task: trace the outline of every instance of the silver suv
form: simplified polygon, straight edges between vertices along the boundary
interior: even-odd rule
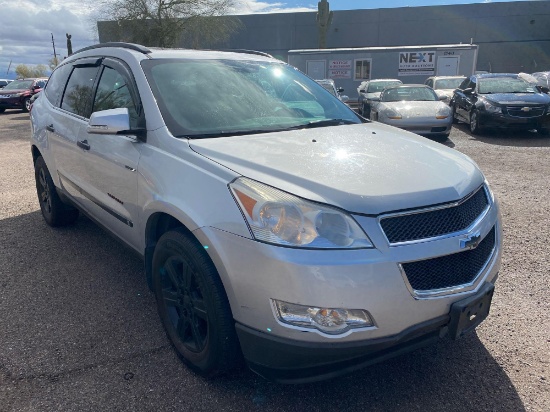
[[[367,122],[308,77],[287,64],[260,53],[148,49],[141,46],[117,43],[93,46],[77,52],[57,68],[32,109],[32,147],[39,204],[44,218],[51,227],[73,223],[81,210],[144,257],[146,279],[156,296],[160,318],[177,353],[188,366],[206,377],[231,370],[243,355],[250,368],[263,376],[283,382],[303,382],[332,377],[449,336],[455,339],[474,329],[488,314],[501,257],[501,227],[497,203],[481,171],[472,160],[456,151],[413,134],[386,125]]]

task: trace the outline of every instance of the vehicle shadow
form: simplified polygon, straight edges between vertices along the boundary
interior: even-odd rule
[[[271,383],[243,371],[240,376],[232,378],[227,377],[208,382],[211,393],[230,391],[253,391],[252,402],[258,406],[269,405],[269,410],[376,411],[403,410],[441,411],[493,410],[524,411],[525,407],[507,374],[487,350],[474,332],[460,341],[441,341],[438,345],[430,347],[374,365],[351,375],[323,382],[301,385],[284,385]]]
[[[484,129],[480,135],[473,135],[470,133],[468,125],[463,123],[453,124],[453,127],[458,129],[464,133],[470,136],[470,140],[476,140],[484,143],[501,146],[522,147],[550,147],[550,136],[545,136],[533,131],[496,130]]]
[[[201,378],[179,363],[166,339],[156,312],[154,295],[148,290],[141,260],[85,217],[80,217],[74,226],[52,229],[45,224],[39,211],[0,220],[0,256],[2,276],[0,280],[0,364],[13,378],[29,382],[36,376],[44,376],[51,380],[47,389],[36,387],[34,392],[24,396],[43,396],[54,388],[72,403],[80,397],[77,384],[98,385],[95,370],[104,379],[114,379],[120,364],[135,362],[141,372],[135,386],[130,392],[125,378],[112,384],[92,400],[100,411],[99,402],[111,402],[110,395],[123,402],[138,399],[175,405],[182,399],[198,396],[211,410],[217,403],[224,410],[240,410],[301,411],[369,411],[408,410],[435,411],[499,410],[524,411],[524,405],[506,372],[486,349],[475,333],[457,341],[443,340],[437,345],[386,361],[346,376],[322,382],[300,385],[285,385],[269,382],[243,367],[231,375],[209,380]],[[155,359],[159,349],[170,358],[170,368]],[[191,392],[182,381],[195,388]],[[154,379],[163,375],[162,384]],[[498,321],[490,316],[487,322]]]

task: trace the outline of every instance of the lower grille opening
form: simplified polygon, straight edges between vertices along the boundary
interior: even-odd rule
[[[417,291],[426,291],[449,288],[470,283],[474,281],[486,264],[491,256],[495,245],[495,241],[496,231],[494,226],[491,230],[475,249],[470,250],[436,258],[402,264],[403,269],[412,288]]]
[[[431,132],[442,132],[446,131],[447,128],[445,127],[432,127],[431,130]]]

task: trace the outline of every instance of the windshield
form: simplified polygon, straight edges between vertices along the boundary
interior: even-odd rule
[[[377,82],[370,82],[367,91],[367,93],[375,93],[380,92],[387,87],[390,86],[402,84],[400,81],[381,81]]]
[[[225,60],[202,60],[159,59],[142,61],[142,65],[165,121],[173,136],[195,138],[279,131],[314,124],[318,127],[350,123],[361,123],[361,119],[348,107],[335,97],[325,92],[321,86],[294,68],[283,63]]]
[[[7,85],[3,90],[10,90],[25,89],[29,89],[33,83],[35,81],[31,80],[15,80]]]
[[[495,78],[479,79],[479,94],[505,93],[534,93],[536,92],[533,86],[523,80],[510,77],[506,78]]]
[[[442,79],[436,80],[435,84],[434,85],[434,89],[454,89],[458,88],[460,84],[464,81],[465,78],[453,78],[451,79]]]
[[[408,101],[434,101],[439,100],[437,96],[433,90],[427,87],[396,87],[384,91],[381,97],[381,101],[385,102]]]

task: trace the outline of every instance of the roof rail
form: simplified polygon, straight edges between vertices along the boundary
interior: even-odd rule
[[[151,53],[151,50],[141,45],[131,43],[121,42],[107,42],[105,43],[101,43],[90,46],[80,49],[73,53],[73,55],[82,52],[99,48],[110,47],[114,47],[130,49],[145,54]]]
[[[230,52],[247,54],[251,54],[258,55],[266,57],[273,58],[273,56],[267,53],[259,51],[243,49],[222,49],[218,51]]]

